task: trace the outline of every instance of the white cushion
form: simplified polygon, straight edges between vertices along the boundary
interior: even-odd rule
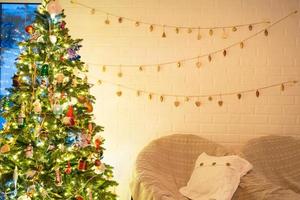
[[[240,182],[240,178],[246,174],[253,166],[247,161],[235,155],[229,156],[218,157],[214,156],[209,156],[204,151],[198,158],[196,162],[195,167],[187,186],[183,187],[179,190],[181,194],[193,200],[231,200],[232,197],[238,186]]]

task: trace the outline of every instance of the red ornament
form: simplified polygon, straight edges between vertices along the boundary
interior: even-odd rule
[[[25,27],[25,31],[29,34],[32,35],[35,31],[32,25],[29,25]]]
[[[98,159],[96,160],[95,161],[95,166],[100,166],[102,164],[100,160]]]
[[[83,171],[87,170],[87,161],[83,159],[81,159],[78,164],[78,169],[79,171]]]
[[[67,167],[65,171],[65,173],[69,175],[70,173],[71,175],[72,170],[71,165],[69,160],[67,166]]]
[[[62,29],[65,29],[66,23],[65,21],[62,21],[60,25],[61,30]]]
[[[68,123],[69,126],[74,126],[75,124],[75,120],[73,108],[72,106],[69,106],[68,110],[66,114],[66,116],[68,119],[69,120]]]
[[[103,142],[99,139],[96,139],[95,142],[95,146],[97,150],[99,150],[102,143]]]
[[[81,196],[76,196],[76,200],[83,200],[85,199]]]
[[[67,118],[68,117],[74,118],[74,113],[72,105],[71,107],[70,105],[66,114]]]

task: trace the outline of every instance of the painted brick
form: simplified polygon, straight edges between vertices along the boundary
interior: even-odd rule
[[[267,124],[268,122],[268,116],[254,115],[243,115],[241,118],[243,119],[241,120],[243,123],[252,124]]]
[[[265,106],[260,105],[256,105],[255,108],[255,113],[258,114],[281,114],[283,111],[282,106],[272,105],[263,105]]]
[[[214,37],[210,37],[206,31],[200,31],[203,37],[200,41],[196,40],[197,33],[188,34],[183,30],[178,36],[174,30],[167,31],[167,38],[161,39],[162,30],[157,28],[151,33],[144,27],[135,28],[134,24],[128,23],[118,24],[116,19],[111,19],[112,24],[108,26],[103,23],[106,17],[102,13],[90,14],[89,10],[83,9],[67,1],[60,1],[66,10],[68,27],[73,37],[84,39],[83,47],[80,53],[84,61],[97,64],[91,64],[89,80],[92,82],[99,78],[126,85],[133,88],[156,91],[164,94],[171,93],[194,94],[214,94],[251,89],[290,80],[299,80],[300,72],[300,61],[299,57],[300,43],[299,35],[300,19],[296,16],[291,17],[270,29],[269,36],[259,35],[245,42],[245,49],[235,48],[228,49],[228,56],[214,55],[213,62],[209,63],[206,58],[200,59],[203,64],[200,70],[195,68],[195,61],[185,63],[181,69],[171,65],[162,67],[161,72],[157,73],[155,68],[140,72],[135,69],[123,69],[124,78],[117,78],[118,69],[112,69],[108,68],[106,73],[101,72],[100,63],[118,64],[123,63],[134,64],[167,62],[210,52],[221,49],[245,38],[249,35],[264,28],[264,25],[254,26],[254,30],[250,32],[241,28],[236,32],[227,31],[230,36],[225,40],[221,38],[222,31],[215,31]],[[135,92],[123,90],[123,96],[118,98],[115,93],[118,87],[105,84],[101,86],[94,86],[91,91],[96,96],[97,100],[94,108],[96,121],[105,127],[104,136],[106,140],[105,161],[114,166],[115,176],[120,184],[116,189],[120,199],[129,200],[130,193],[128,186],[131,178],[130,174],[136,157],[143,147],[152,140],[164,135],[175,133],[189,133],[196,134],[226,145],[241,145],[253,138],[271,134],[300,135],[300,83],[295,87],[287,87],[283,93],[278,88],[262,91],[260,98],[256,98],[255,92],[244,95],[239,102],[235,97],[222,97],[224,104],[223,108],[217,105],[218,96],[213,102],[208,102],[206,97],[198,99],[204,104],[198,109],[194,104],[195,98],[188,103],[182,103],[179,108],[174,108],[174,99],[168,98],[162,104],[156,96],[152,101],[147,100],[147,94],[137,98]],[[188,0],[163,0],[105,0],[101,1],[81,0],[89,5],[113,13],[156,23],[193,26],[224,25],[247,23],[264,19],[273,21],[300,6],[298,0],[283,1],[277,0],[226,1],[218,0],[208,1]],[[126,158],[120,154],[126,152]]]

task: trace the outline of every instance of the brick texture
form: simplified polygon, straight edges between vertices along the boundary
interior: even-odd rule
[[[262,92],[260,98],[256,98],[254,94],[243,95],[242,100],[232,97],[223,97],[224,107],[218,107],[216,100],[210,103],[205,99],[202,106],[198,108],[192,103],[184,103],[178,108],[173,107],[173,100],[168,98],[162,104],[156,97],[150,102],[146,96],[136,97],[135,93],[124,90],[124,95],[120,98],[115,95],[117,87],[105,84],[101,86],[96,86],[91,90],[97,99],[94,111],[97,122],[105,127],[106,149],[105,160],[115,167],[115,175],[120,185],[117,189],[120,199],[125,200],[130,198],[129,185],[132,168],[137,154],[148,143],[155,138],[172,133],[193,133],[224,144],[241,145],[252,138],[271,134],[300,135],[300,84],[283,92],[278,88]],[[255,88],[283,81],[299,79],[300,71],[300,19],[299,14],[291,17],[269,30],[269,36],[260,35],[246,42],[243,50],[236,48],[230,49],[225,59],[222,55],[213,56],[213,63],[208,63],[207,59],[203,59],[203,66],[200,70],[196,68],[194,62],[185,63],[180,69],[173,67],[162,68],[161,72],[157,73],[155,69],[148,69],[143,72],[133,69],[123,70],[124,78],[117,78],[118,69],[108,68],[107,73],[102,73],[99,65],[90,65],[91,76],[89,77],[91,82],[95,80],[94,76],[107,80],[146,90],[152,90],[164,93],[197,94],[217,93]],[[196,41],[196,33],[189,34],[183,33],[176,35],[174,31],[167,31],[167,38],[161,38],[162,30],[156,30],[151,34],[146,27],[135,28],[133,24],[128,23],[118,24],[116,19],[111,19],[111,26],[104,25],[105,16],[101,13],[90,14],[89,10],[71,4],[67,1],[61,1],[67,13],[67,21],[73,37],[84,38],[81,53],[84,61],[92,63],[131,64],[166,62],[209,52],[226,46],[247,37],[255,31],[260,30],[264,26],[255,26],[252,32],[241,30],[234,33],[228,32],[230,36],[227,40],[221,39],[221,32],[216,32],[214,37],[209,37],[206,31],[202,33],[203,37],[201,41]],[[157,23],[166,23],[180,25],[208,26],[213,25],[229,25],[264,20],[269,20],[273,21],[300,7],[300,0],[283,1],[279,0],[252,0],[248,1],[234,0],[230,1],[220,0],[115,0],[77,0],[90,6],[121,15]]]

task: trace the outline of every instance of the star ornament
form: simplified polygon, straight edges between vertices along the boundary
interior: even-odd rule
[[[59,2],[59,0],[52,0],[48,3],[47,7],[47,11],[48,11],[50,15],[56,15],[61,14],[63,10]]]

